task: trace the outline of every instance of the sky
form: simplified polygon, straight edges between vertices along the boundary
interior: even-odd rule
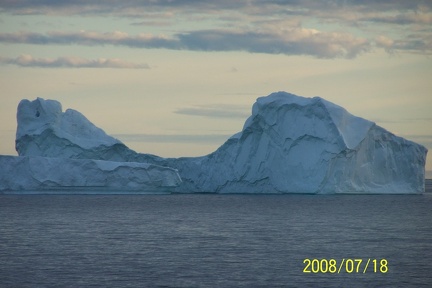
[[[87,1],[57,0],[19,1],[0,1],[0,154],[15,155],[16,108],[20,100],[39,97],[61,101],[64,110],[70,108],[80,111],[92,122],[136,151],[170,157],[205,155],[215,150],[230,136],[241,130],[256,98],[277,91],[284,91],[307,97],[320,96],[345,108],[353,114],[373,121],[395,134],[432,148],[432,1],[407,0],[325,0],[321,1],[303,0],[218,0],[157,0]],[[429,152],[425,170],[432,170],[432,156]]]

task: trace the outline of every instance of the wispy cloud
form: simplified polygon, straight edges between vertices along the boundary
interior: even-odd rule
[[[347,33],[332,33],[322,32],[315,29],[297,28],[287,29],[276,33],[272,31],[233,31],[215,30],[197,31],[186,34],[179,35],[181,42],[187,45],[192,50],[224,51],[243,50],[250,52],[275,54],[298,55],[309,55],[321,58],[334,58],[341,57],[352,58],[370,49],[370,44],[367,39],[357,38]]]
[[[184,143],[205,144],[209,144],[220,143],[225,141],[233,135],[223,134],[204,134],[200,135],[194,134],[177,134],[173,135],[165,134],[116,134],[112,136],[126,142],[142,142],[165,143]]]
[[[119,1],[115,0],[93,1],[86,1],[80,0],[76,1],[64,0],[41,0],[37,1],[29,0],[23,0],[19,1],[4,1],[0,2],[0,8],[4,11],[11,13],[22,14],[54,14],[58,15],[91,14],[108,14],[121,15],[129,17],[133,16],[137,16],[150,10],[159,10],[164,8],[173,9],[186,9],[193,10],[198,9],[202,11],[210,9],[220,9],[239,8],[247,4],[245,0],[233,1],[227,0],[213,1],[181,0],[144,0],[140,1],[132,0],[125,0]]]
[[[411,134],[405,134],[401,136],[412,141],[414,141],[422,145],[423,145],[430,150],[431,148],[432,150],[432,135]]]
[[[4,11],[23,14],[63,14],[102,13],[121,14],[129,16],[152,9],[172,9],[205,12],[219,10],[236,10],[256,12],[260,10],[266,12],[270,9],[276,11],[290,12],[292,14],[309,14],[313,11],[319,11],[323,12],[344,9],[347,11],[380,11],[384,12],[393,11],[418,10],[423,8],[432,8],[432,3],[428,0],[383,0],[379,1],[371,0],[351,0],[345,1],[323,0],[319,1],[313,0],[299,0],[291,1],[269,0],[239,0],[235,1],[227,0],[221,0],[217,1],[209,0],[204,0],[200,1],[194,0],[144,0],[140,1],[132,0],[124,0],[120,1],[112,0],[97,1],[43,0],[36,1],[30,0],[22,0],[18,1],[4,1],[0,2],[0,8]]]
[[[52,68],[110,68],[133,69],[149,69],[150,67],[146,64],[137,64],[114,58],[115,59],[98,58],[100,59],[87,59],[79,57],[70,57],[48,58],[35,58],[32,56],[27,54],[23,54],[16,58],[0,57],[0,63],[3,64],[14,65],[22,67],[29,67]]]
[[[99,45],[109,45],[126,46],[136,48],[160,48],[180,50],[209,51],[246,51],[256,53],[261,53],[295,55],[308,55],[320,58],[334,58],[341,57],[352,58],[370,49],[369,40],[355,37],[348,33],[332,33],[322,32],[315,29],[308,29],[297,27],[276,32],[269,31],[205,30],[201,30],[178,34],[171,36],[147,34],[130,35],[120,31],[104,33],[89,31],[70,32],[58,31],[46,33],[23,32],[5,33],[0,33],[0,43],[14,43],[44,45],[52,44],[65,45],[77,44],[86,46]]]
[[[432,24],[432,13],[419,13],[411,12],[413,13],[408,13],[393,15],[383,15],[375,13],[363,16],[358,18],[359,21],[365,21],[377,23],[383,23],[403,25],[418,24]]]
[[[174,113],[179,114],[194,116],[198,116],[214,118],[237,118],[246,119],[250,114],[250,106],[238,105],[212,104],[209,105],[197,105],[192,107],[182,108],[175,110]]]
[[[167,36],[158,36],[151,34],[140,34],[133,36],[125,32],[118,31],[102,33],[99,32],[87,31],[82,30],[77,32],[55,31],[44,34],[42,33],[26,32],[0,33],[0,43],[15,43],[26,44],[47,45],[51,44],[66,45],[76,44],[85,46],[104,45],[116,45],[140,48],[163,48],[180,49],[178,40],[166,37]]]
[[[432,122],[432,117],[417,117],[413,118],[399,118],[398,120],[385,118],[372,118],[371,120],[376,122],[383,123],[398,123],[417,122]],[[432,137],[431,135],[430,137]]]

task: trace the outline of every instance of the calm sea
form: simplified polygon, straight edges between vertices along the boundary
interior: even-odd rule
[[[0,195],[0,287],[432,287],[432,195],[413,196],[401,195],[334,195],[330,196],[304,195],[199,195]],[[310,259],[309,273],[303,272],[307,263]],[[329,266],[330,259],[334,259],[334,266]]]

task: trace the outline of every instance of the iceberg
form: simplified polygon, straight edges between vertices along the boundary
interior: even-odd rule
[[[322,194],[345,193],[400,193],[407,194],[424,192],[424,178],[427,149],[421,145],[397,136],[372,122],[353,115],[343,108],[320,97],[307,98],[284,92],[278,92],[258,98],[252,109],[252,114],[246,121],[242,130],[228,139],[222,146],[212,153],[199,157],[164,158],[153,155],[138,153],[130,149],[120,141],[108,135],[102,130],[94,125],[79,112],[69,109],[63,113],[59,101],[38,99],[32,101],[24,100],[18,105],[16,148],[20,156],[37,157],[50,157],[142,163],[148,163],[178,170],[182,182],[172,190],[181,193],[203,192],[216,193],[299,193]]]

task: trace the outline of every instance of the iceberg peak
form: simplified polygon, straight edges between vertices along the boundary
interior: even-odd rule
[[[25,135],[30,135],[39,134],[46,129],[59,124],[60,116],[61,118],[62,107],[59,101],[53,100],[45,100],[38,97],[36,100],[32,101],[25,99],[20,102],[18,106],[17,119],[18,125],[16,135],[16,139],[20,138]]]
[[[122,142],[106,134],[102,129],[97,127],[78,111],[72,109],[68,109],[63,113],[60,102],[53,100],[46,100],[38,97],[35,101],[23,100],[18,104],[17,118],[18,126],[16,136],[16,149],[19,155],[32,155],[56,157],[66,157],[77,158],[75,154],[80,152],[81,149],[96,149],[104,147],[110,147],[114,145],[124,145]],[[76,153],[69,153],[58,149],[60,145],[72,147]]]
[[[312,98],[303,97],[282,91],[273,93],[268,96],[258,98],[253,107],[252,118],[261,113],[267,116],[267,122],[272,125],[281,120],[283,116],[277,119],[268,111],[276,111],[281,109],[285,112],[291,111],[292,114],[296,110],[301,111],[302,115],[311,118],[317,117],[330,123],[327,124],[333,126],[339,131],[339,136],[347,148],[354,149],[365,136],[369,130],[375,123],[354,115],[350,114],[347,110],[342,107],[317,96]],[[295,130],[298,123],[294,117],[290,125],[286,125],[287,129]],[[299,130],[306,131],[300,125]]]

